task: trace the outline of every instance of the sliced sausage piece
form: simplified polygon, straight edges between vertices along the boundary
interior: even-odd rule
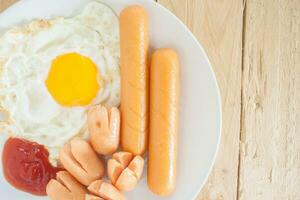
[[[88,128],[90,136],[90,142],[96,152],[103,155],[108,155],[113,154],[117,150],[119,146],[120,136],[120,113],[117,107],[113,107],[108,110],[105,106],[98,105],[91,108],[88,113]]]
[[[128,166],[128,170],[129,169],[134,172],[134,173],[138,180],[141,178],[143,172],[144,164],[144,159],[140,156],[134,156],[136,157],[132,160]]]
[[[93,195],[89,194],[86,194],[85,199],[86,200],[105,200],[103,198]]]
[[[46,192],[50,199],[53,200],[75,200],[73,199],[80,200],[84,200],[86,195],[87,191],[83,185],[82,185],[66,171],[61,171],[57,173],[56,180],[53,179],[49,181],[47,185]]]
[[[98,157],[96,153],[92,148],[88,142],[80,138],[75,138],[70,141],[70,143],[66,143],[60,151],[59,157],[60,161],[65,169],[81,183],[87,186],[92,182],[103,177],[105,172],[104,166],[102,162]]]
[[[118,178],[115,184],[116,187],[121,191],[129,191],[135,188],[136,185],[138,181],[137,177],[136,177],[134,172],[127,168],[125,169],[124,169]]]
[[[111,159],[108,160],[107,168],[108,176],[114,186],[121,191],[129,191],[133,189],[137,184],[143,172],[144,164],[144,159],[140,156],[134,156],[130,153],[124,152],[118,152],[113,155]]]
[[[103,181],[104,180],[99,180],[92,182],[88,188],[88,189],[91,193],[100,197],[104,199],[115,200],[126,200],[125,196],[116,188],[112,185]]]
[[[133,157],[132,153],[128,152],[120,151],[122,152],[118,152],[114,154],[113,154],[112,158],[119,162],[121,164],[125,167],[127,167],[133,158],[134,156]]]
[[[115,184],[117,180],[121,174],[122,172],[125,168],[124,166],[114,159],[109,159],[107,165],[107,173],[109,178],[113,185],[114,184]]]

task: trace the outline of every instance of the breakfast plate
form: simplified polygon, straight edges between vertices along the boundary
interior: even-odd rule
[[[180,62],[180,95],[179,128],[178,161],[177,183],[175,192],[171,196],[165,197],[159,197],[154,195],[147,187],[147,177],[145,172],[135,190],[126,193],[127,198],[133,200],[142,198],[143,200],[164,199],[180,200],[185,199],[194,199],[204,184],[210,172],[216,156],[220,142],[221,126],[221,103],[218,85],[210,63],[202,47],[197,40],[183,23],[170,12],[159,4],[151,0],[99,0],[110,7],[118,15],[123,8],[129,5],[136,4],[143,6],[149,14],[150,44],[152,49],[162,48],[167,46],[173,49],[177,52]],[[93,0],[21,0],[0,14],[0,35],[10,28],[24,24],[36,19],[49,19],[60,16],[68,18],[78,15],[86,4]],[[8,184],[1,172],[0,177],[0,197],[7,199],[42,199],[45,197],[34,196],[17,190]],[[2,148],[6,139],[5,133],[1,133],[0,138],[0,147]],[[2,160],[2,149],[0,157]],[[2,172],[2,164],[0,169]]]

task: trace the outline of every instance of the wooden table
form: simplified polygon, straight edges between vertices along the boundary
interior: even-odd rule
[[[160,4],[164,5],[182,19],[198,38],[206,50],[210,59],[218,79],[223,99],[223,129],[222,142],[216,163],[208,181],[199,195],[198,200],[300,200],[300,194],[300,0],[157,0]],[[0,0],[0,10],[5,8],[16,0]]]

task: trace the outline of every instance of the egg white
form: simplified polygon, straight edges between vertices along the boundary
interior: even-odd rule
[[[7,31],[0,39],[0,109],[7,114],[7,118],[1,121],[0,126],[4,132],[37,142],[46,146],[50,153],[51,160],[55,161],[59,148],[72,137],[86,133],[86,118],[88,106],[84,107],[62,107],[54,100],[44,84],[51,66],[52,60],[58,56],[66,53],[75,52],[87,57],[91,59],[97,66],[99,70],[101,78],[101,88],[98,93],[97,97],[93,100],[92,105],[101,103],[107,106],[118,106],[120,103],[120,83],[119,60],[119,40],[118,19],[114,12],[107,6],[95,1],[88,4],[80,14],[74,17],[66,19],[61,17],[51,20],[36,20],[22,27],[17,27]]]

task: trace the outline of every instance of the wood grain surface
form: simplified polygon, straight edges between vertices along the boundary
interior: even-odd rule
[[[0,13],[2,11],[12,4],[18,0],[0,0]]]
[[[300,194],[300,76],[300,0],[249,0],[246,5],[245,18],[243,69],[243,80],[242,121],[239,188],[239,200],[245,200],[251,199],[260,200],[300,200]]]
[[[221,147],[213,170],[206,184],[199,195],[198,200],[300,200],[300,133],[300,74],[300,0],[162,0],[158,0],[158,2],[174,12],[192,31],[204,47],[211,61],[221,89],[223,104],[223,126]],[[0,0],[0,12],[12,3],[16,0]]]

